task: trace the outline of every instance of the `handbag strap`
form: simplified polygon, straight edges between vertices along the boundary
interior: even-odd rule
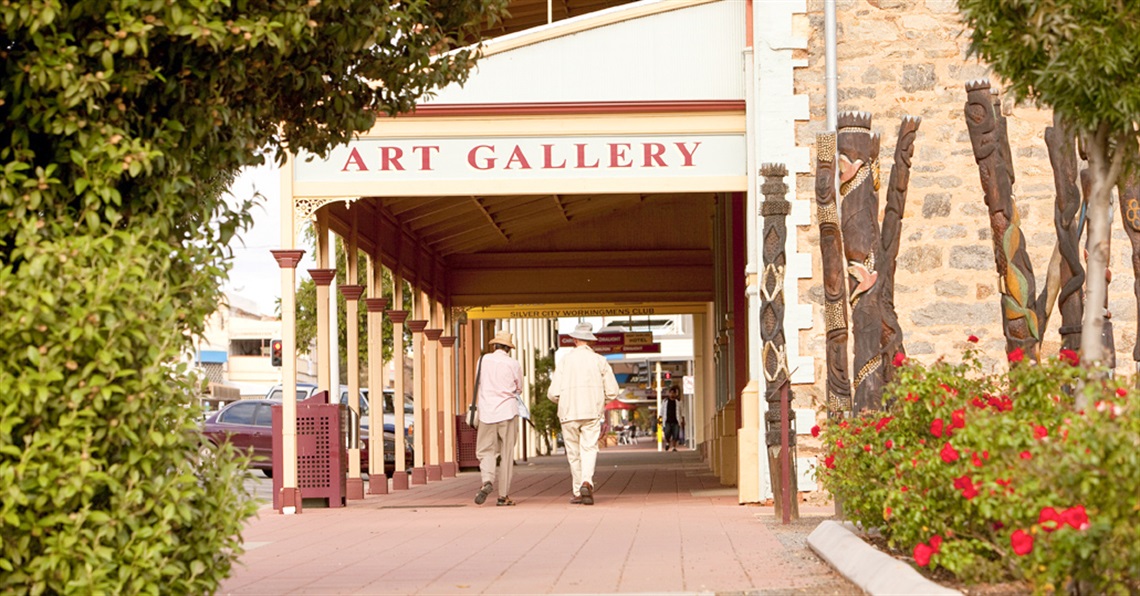
[[[481,356],[477,364],[477,372],[475,381],[473,397],[472,398],[471,407],[477,407],[477,403],[480,377],[481,373],[481,366],[484,356]]]

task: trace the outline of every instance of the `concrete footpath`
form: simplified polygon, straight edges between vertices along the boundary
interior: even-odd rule
[[[770,507],[738,505],[735,488],[723,488],[694,451],[660,452],[647,439],[640,444],[611,447],[600,451],[596,476],[595,506],[570,505],[570,475],[564,456],[539,457],[517,465],[511,495],[517,506],[496,507],[494,492],[482,507],[472,502],[481,483],[477,470],[392,494],[371,496],[338,509],[306,508],[301,515],[283,516],[266,506],[243,533],[247,551],[219,592],[225,594],[590,594],[620,593],[857,594],[862,592],[814,554],[807,546],[807,536],[824,520],[832,517],[833,509],[801,506],[801,521],[783,527]]]

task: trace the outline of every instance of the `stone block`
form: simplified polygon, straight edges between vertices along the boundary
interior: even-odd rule
[[[934,232],[934,239],[943,239],[964,238],[967,234],[965,226],[959,225],[954,225],[937,228]]]
[[[924,90],[933,90],[936,80],[936,75],[933,63],[922,63],[920,64],[907,64],[903,66],[903,72],[899,84],[906,92],[911,93]]]
[[[940,296],[951,297],[962,297],[966,295],[968,290],[964,284],[954,280],[941,280],[934,284],[935,293]]]
[[[924,245],[923,246],[911,247],[902,252],[898,258],[897,266],[911,273],[918,273],[938,268],[942,266],[942,251],[939,246]]]
[[[950,215],[951,209],[951,195],[948,193],[929,193],[923,198],[922,212],[922,216],[928,219],[934,217],[945,217]]]
[[[936,302],[912,311],[910,319],[912,324],[918,327],[961,325],[966,321],[978,326],[983,326],[991,324],[1000,324],[998,304],[970,304],[951,302]]]
[[[957,246],[951,248],[949,259],[949,266],[954,269],[983,270],[990,269],[995,267],[994,256],[991,248],[982,246]]]

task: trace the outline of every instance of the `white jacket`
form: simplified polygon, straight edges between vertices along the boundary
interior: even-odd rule
[[[558,404],[558,416],[560,421],[601,419],[604,411],[605,402],[618,397],[620,390],[611,367],[604,357],[595,353],[588,345],[582,345],[574,348],[564,356],[554,373],[547,394],[549,399]]]

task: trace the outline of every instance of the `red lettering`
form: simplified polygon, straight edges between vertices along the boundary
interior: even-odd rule
[[[440,146],[414,146],[411,151],[414,152],[421,151],[421,164],[420,171],[432,171],[433,169],[431,163],[431,151],[433,150],[438,153],[440,150]]]
[[[632,146],[628,143],[609,143],[610,153],[610,162],[609,166],[612,168],[625,168],[632,167],[632,160],[625,154]]]
[[[684,156],[684,160],[683,167],[693,167],[693,155],[701,143],[699,141],[694,143],[691,150],[687,149],[684,142],[674,143]]]
[[[654,162],[656,162],[656,166],[663,167],[667,167],[662,157],[666,149],[664,145],[660,143],[645,143],[643,147],[644,151],[644,156],[643,167],[654,167]]]
[[[516,145],[507,163],[504,167],[504,170],[512,169],[512,164],[518,163],[521,169],[527,170],[532,168],[531,167],[522,151],[520,146]]]
[[[381,148],[381,165],[380,170],[387,171],[391,170],[393,165],[396,170],[402,171],[405,169],[399,161],[403,155],[403,151],[397,147],[385,146]]]
[[[544,156],[543,169],[564,169],[566,166],[566,162],[564,159],[559,165],[553,165],[552,160],[552,156],[553,144],[543,144]]]
[[[355,147],[350,150],[350,153],[341,171],[344,172],[348,170],[350,164],[355,164],[356,168],[356,171],[368,171],[363,159]]]
[[[586,155],[586,149],[587,145],[582,143],[574,144],[577,149],[577,161],[576,168],[583,169],[590,169],[599,167],[599,161],[595,160],[593,164],[588,165],[585,163]]]
[[[469,151],[467,159],[470,166],[478,170],[488,170],[494,168],[496,160],[493,156],[495,148],[493,145],[478,145]],[[492,156],[484,158],[481,160],[482,165],[479,165],[476,160],[477,158],[476,153],[481,149],[486,149],[492,151]]]

